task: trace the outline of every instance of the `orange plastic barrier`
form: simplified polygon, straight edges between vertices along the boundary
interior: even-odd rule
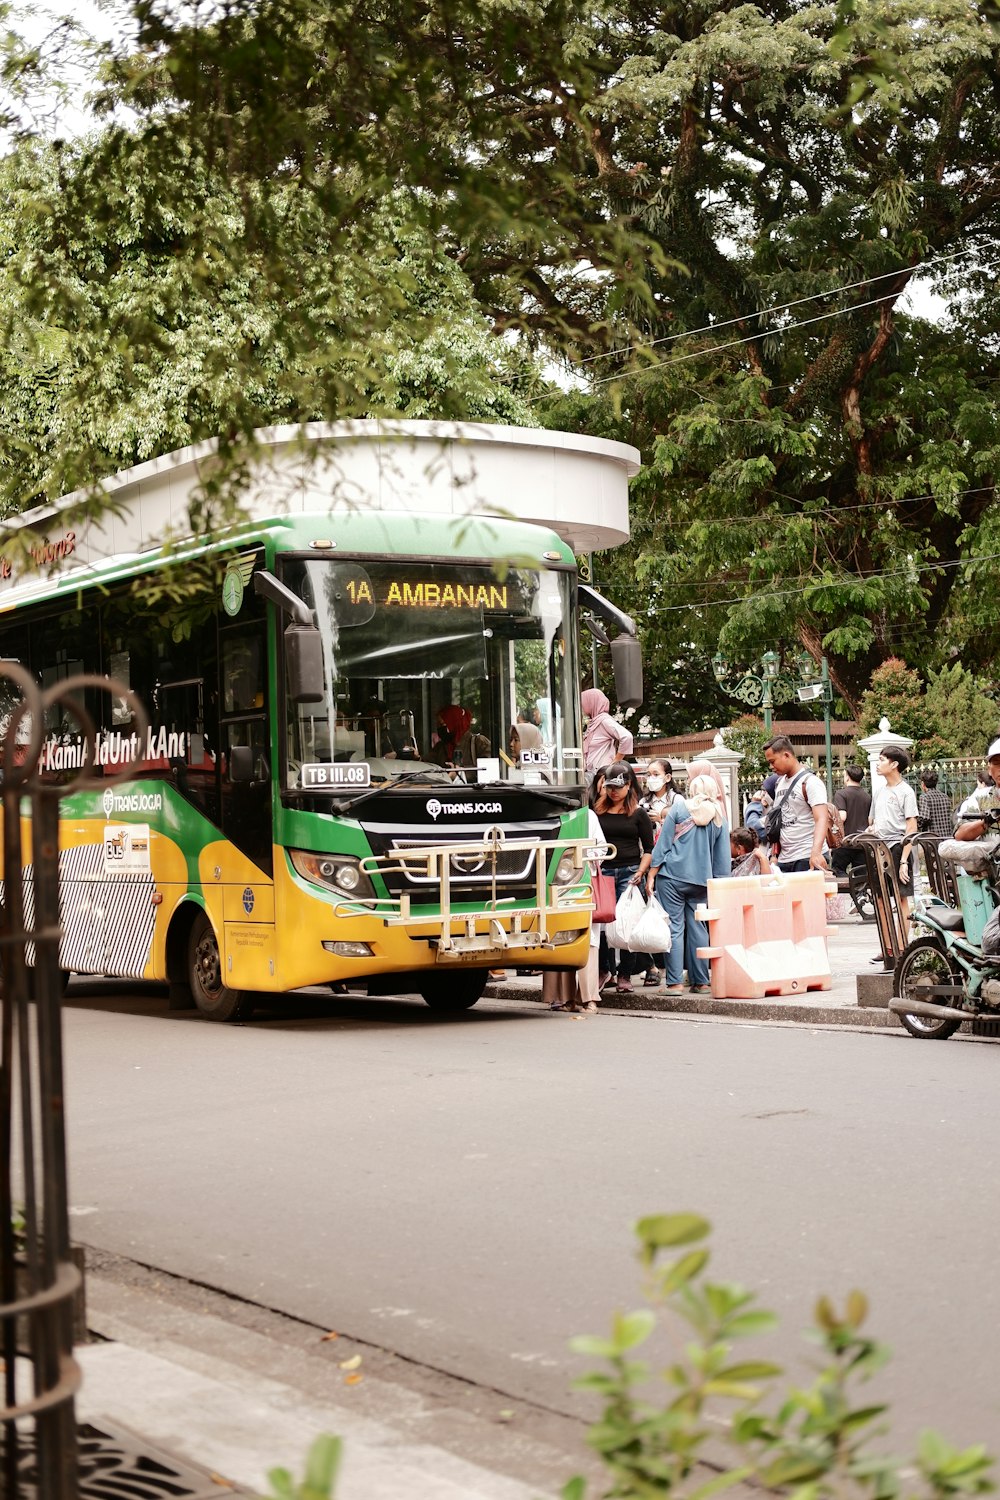
[[[832,979],[826,938],[836,930],[827,924],[826,896],[837,889],[823,870],[806,872],[709,880],[707,902],[696,913],[709,926],[709,945],[698,949],[698,956],[711,960],[711,991],[716,998],[762,998],[767,995],[792,996],[806,991],[829,989]]]

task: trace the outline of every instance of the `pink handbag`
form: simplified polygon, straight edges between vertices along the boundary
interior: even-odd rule
[[[598,869],[592,873],[592,890],[595,907],[592,917],[593,924],[605,924],[614,921],[616,906],[616,888],[614,878]]]

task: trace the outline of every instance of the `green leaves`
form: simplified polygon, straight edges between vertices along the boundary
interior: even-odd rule
[[[275,1468],[268,1473],[274,1500],[331,1500],[335,1493],[336,1481],[342,1456],[342,1440],[329,1434],[322,1434],[314,1440],[307,1455],[305,1476],[301,1482],[296,1482],[290,1472],[283,1468]]]
[[[811,1386],[790,1388],[775,1404],[770,1388],[782,1373],[781,1366],[761,1358],[731,1359],[732,1340],[766,1333],[776,1325],[772,1314],[753,1305],[753,1295],[739,1286],[702,1281],[708,1250],[684,1251],[674,1263],[659,1264],[662,1254],[706,1237],[709,1225],[696,1214],[647,1216],[636,1227],[649,1305],[643,1312],[615,1315],[610,1339],[574,1339],[573,1348],[606,1360],[607,1370],[586,1375],[578,1384],[603,1399],[603,1411],[587,1438],[607,1470],[609,1500],[660,1500],[674,1494],[688,1500],[710,1500],[737,1485],[765,1489],[791,1500],[897,1500],[915,1463],[887,1456],[871,1445],[881,1434],[882,1404],[856,1402],[852,1388],[884,1363],[886,1350],[861,1332],[870,1311],[863,1291],[851,1291],[840,1310],[826,1296],[817,1299],[815,1338],[824,1354]],[[915,1461],[929,1500],[984,1493],[993,1489],[993,1462],[982,1446],[956,1450],[934,1433],[922,1433]],[[658,1401],[647,1366],[628,1362],[627,1351],[644,1342],[669,1345],[672,1358],[658,1373],[666,1391]],[[721,1441],[727,1445],[734,1461],[704,1483],[691,1488],[692,1478],[712,1439],[711,1466],[717,1466]],[[577,1477],[562,1491],[564,1500],[585,1500],[585,1482]]]

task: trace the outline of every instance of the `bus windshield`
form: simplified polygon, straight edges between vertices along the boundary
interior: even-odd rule
[[[360,560],[285,558],[282,579],[312,609],[322,642],[326,691],[322,701],[285,703],[286,788],[338,792],[399,779],[441,785],[451,781],[578,785],[583,778],[573,623],[575,574],[565,571],[509,568],[502,578],[490,565],[367,558]]]

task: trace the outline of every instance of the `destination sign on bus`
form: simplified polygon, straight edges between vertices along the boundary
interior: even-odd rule
[[[370,786],[370,765],[362,762],[336,762],[332,763],[313,763],[303,764],[301,768],[301,784],[303,788],[324,788],[341,787],[364,788]]]
[[[509,607],[509,585],[492,582],[456,582],[427,579],[380,579],[374,582],[368,575],[345,579],[343,586],[351,605],[375,604],[380,606],[422,609],[483,609],[493,611],[506,611]]]

